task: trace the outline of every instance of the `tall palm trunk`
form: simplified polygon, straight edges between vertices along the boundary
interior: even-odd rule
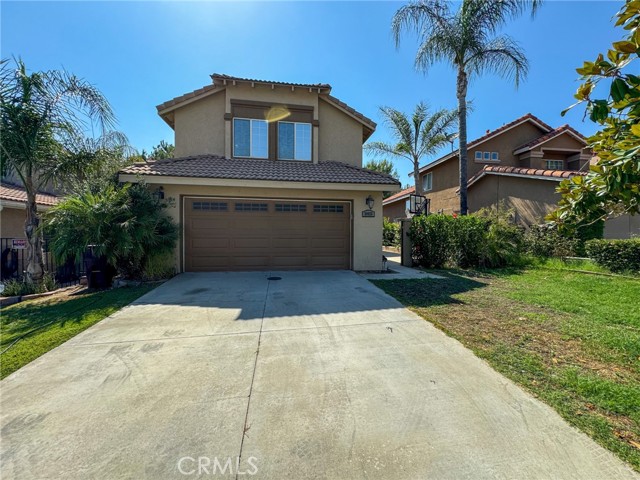
[[[34,282],[38,281],[42,278],[44,271],[44,266],[42,248],[42,244],[39,229],[40,220],[38,214],[37,209],[35,189],[33,183],[33,177],[29,175],[25,177],[25,188],[27,195],[26,215],[25,226],[25,232],[27,239],[27,261],[26,274],[28,280]]]
[[[467,148],[467,108],[466,99],[468,80],[466,72],[461,67],[458,69],[457,82],[458,116],[459,120],[459,182],[460,204],[460,215],[467,215],[468,211],[467,192],[467,159],[468,155]]]
[[[419,173],[419,159],[414,158],[413,165],[413,171],[415,183],[415,194],[418,195],[422,196],[423,194],[422,188],[422,184]]]

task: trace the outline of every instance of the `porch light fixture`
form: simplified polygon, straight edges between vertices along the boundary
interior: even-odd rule
[[[374,199],[370,194],[366,199],[367,200],[365,202],[370,211],[371,209],[372,211],[374,204]]]
[[[158,202],[164,199],[164,191],[163,186],[159,186],[152,194],[153,196]]]

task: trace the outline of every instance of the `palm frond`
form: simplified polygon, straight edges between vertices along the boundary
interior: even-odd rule
[[[521,81],[525,78],[528,73],[528,61],[523,51],[515,40],[506,35],[502,35],[481,46],[478,50],[472,52],[466,62],[469,72],[478,75],[485,73],[495,73],[501,77],[514,80],[516,87],[518,87]]]

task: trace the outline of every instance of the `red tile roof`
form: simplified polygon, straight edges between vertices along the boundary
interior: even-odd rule
[[[581,171],[557,170],[538,169],[515,167],[489,165],[485,165],[483,169],[468,179],[468,187],[487,174],[517,176],[535,179],[547,179],[560,181],[577,175],[586,175],[587,172]]]
[[[399,182],[391,176],[339,162],[322,162],[316,163],[308,162],[241,159],[230,159],[215,155],[200,155],[142,163],[137,163],[120,170],[121,174],[229,179],[263,180],[270,181],[305,182],[372,184],[399,186]]]
[[[507,123],[496,129],[488,132],[484,135],[475,139],[467,144],[468,149],[473,148],[479,144],[525,121],[532,121],[540,126],[548,132],[553,131],[553,128],[531,113],[528,113],[520,117],[511,122]],[[420,173],[448,159],[457,157],[458,152],[457,150],[447,154],[432,162],[420,168]]]
[[[566,132],[570,132],[576,137],[585,143],[586,146],[587,141],[586,137],[579,132],[573,129],[570,125],[566,124],[553,130],[544,135],[533,140],[514,149],[514,152],[520,151],[524,151],[529,150],[553,138]]]
[[[314,84],[285,82],[239,77],[215,73],[210,76],[215,83],[216,80],[224,82],[229,81],[257,83],[264,84],[268,84],[306,88],[329,90],[330,91],[332,87],[328,84],[318,83]]]
[[[2,200],[26,203],[27,201],[27,194],[24,188],[20,186],[4,183],[0,183],[0,199]],[[36,196],[36,203],[45,206],[51,206],[55,205],[59,202],[60,198],[55,195],[44,193],[38,193]]]
[[[388,205],[386,204],[397,202],[395,201],[401,200],[413,193],[415,192],[415,187],[410,187],[394,194],[390,196],[383,200],[383,205]]]

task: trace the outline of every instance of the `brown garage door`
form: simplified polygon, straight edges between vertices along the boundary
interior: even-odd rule
[[[185,248],[185,271],[214,271],[288,269],[349,269],[351,238],[350,204],[334,202],[213,198],[186,198],[184,202]]]

